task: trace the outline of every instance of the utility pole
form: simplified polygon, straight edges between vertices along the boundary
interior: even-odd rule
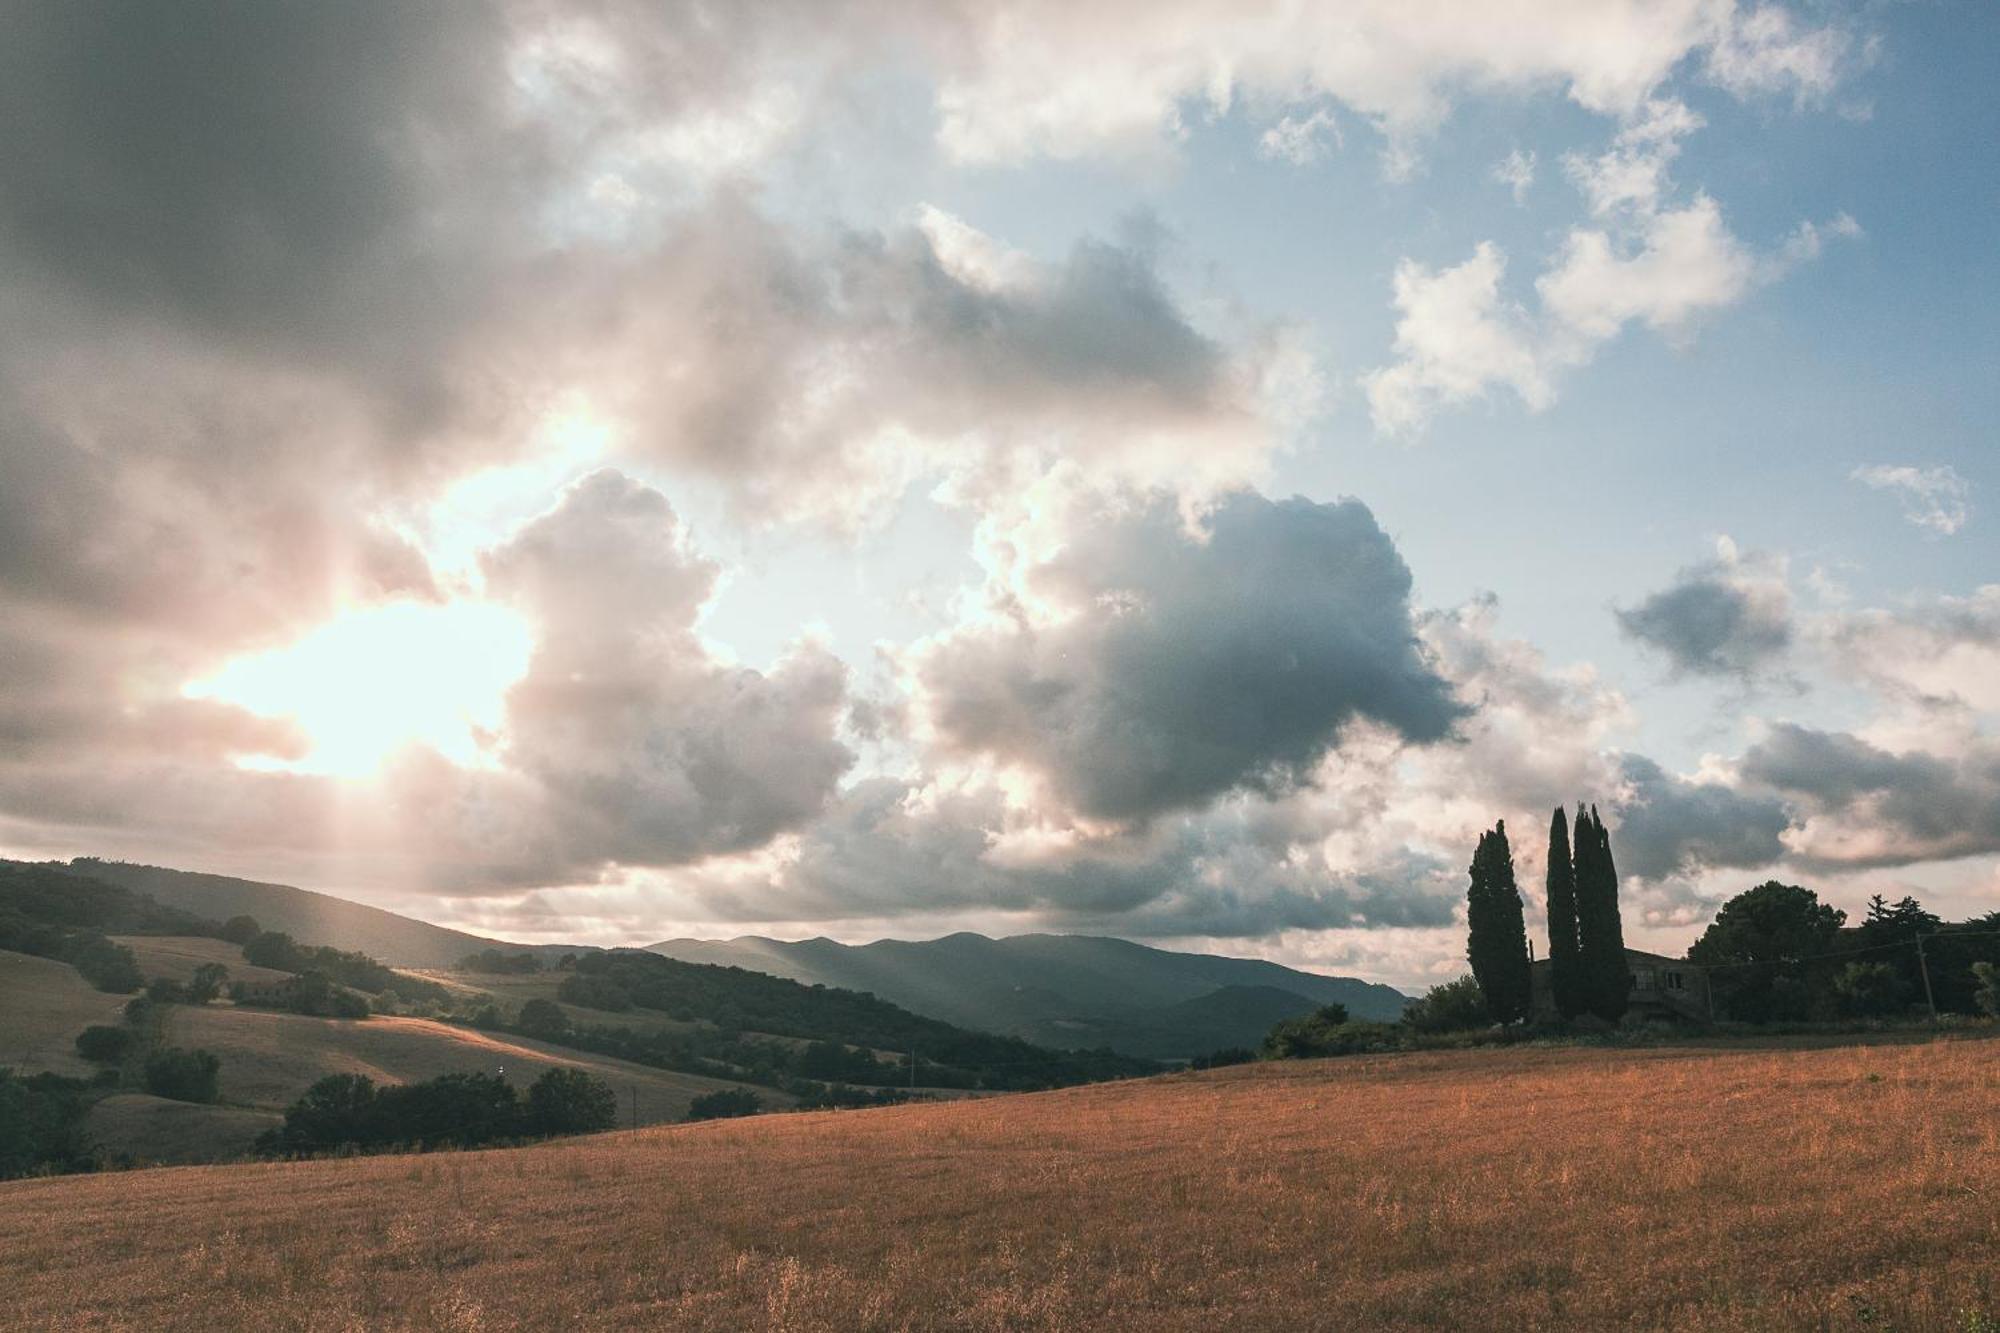
[[[635,1130],[638,1128],[637,1090],[636,1084],[629,1084],[631,1128]]]
[[[909,1087],[913,1092],[916,1086],[917,1056],[914,1046],[910,1053],[910,1064]]]
[[[1938,1015],[1924,947],[1924,938],[1921,932],[1915,934],[1915,941],[1927,1003],[1932,1021],[1936,1022]]]

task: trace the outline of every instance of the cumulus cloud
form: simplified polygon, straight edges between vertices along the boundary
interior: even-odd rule
[[[1744,557],[1724,538],[1717,558],[1681,570],[1671,587],[1648,596],[1635,607],[1615,612],[1621,630],[1636,641],[1662,654],[1676,675],[1731,676],[1748,681],[1783,660],[1794,639],[1792,604],[1782,565],[1768,558]]]
[[[1276,791],[1305,779],[1348,721],[1368,717],[1420,742],[1446,736],[1460,708],[1420,652],[1411,621],[1409,570],[1365,507],[1353,500],[1327,505],[1237,492],[1204,511],[1194,532],[1173,497],[1156,494],[1102,513],[1077,513],[1058,549],[1022,558],[992,591],[995,615],[921,646],[914,665],[936,733],[948,749],[1023,766],[1046,780],[1057,797],[1090,817],[1132,820],[1195,805],[1237,786]]]
[[[1655,882],[1717,869],[1762,867],[1779,861],[1787,853],[1783,838],[1792,821],[1785,803],[1772,795],[1742,792],[1721,781],[1686,778],[1669,773],[1647,756],[1622,755],[1621,787],[1610,805],[1617,829],[1616,845],[1620,871]]]
[[[1189,110],[1223,111],[1232,105],[1333,100],[1404,140],[1436,127],[1465,90],[1520,93],[1558,89],[1580,106],[1599,114],[1628,115],[1692,56],[1703,62],[1721,86],[1743,95],[1790,91],[1801,97],[1823,96],[1841,76],[1848,41],[1838,29],[1806,25],[1777,9],[1745,11],[1733,3],[1511,0],[1444,11],[1381,0],[1323,9],[1180,0],[1164,6],[1013,4],[981,8],[962,23],[938,92],[941,142],[952,155],[967,161],[1017,161],[1034,153],[1066,158],[1105,150],[1146,151],[1182,133]]]
[[[1823,630],[1836,667],[1892,697],[1931,710],[2000,714],[2000,585],[1986,585],[1963,597],[1945,596],[1892,609],[1877,608],[1842,613],[1831,618]]]
[[[1535,282],[1533,308],[1503,295],[1507,257],[1493,242],[1480,242],[1471,258],[1441,270],[1403,259],[1394,276],[1395,362],[1363,376],[1374,424],[1385,433],[1409,433],[1421,428],[1438,410],[1485,398],[1494,389],[1509,389],[1533,412],[1551,405],[1560,376],[1590,362],[1598,349],[1633,324],[1645,325],[1673,342],[1685,342],[1706,316],[1739,302],[1759,284],[1775,281],[1794,265],[1818,255],[1825,235],[1857,237],[1860,227],[1844,214],[1822,228],[1804,222],[1784,244],[1761,254],[1740,240],[1725,222],[1719,203],[1702,191],[1679,201],[1669,171],[1684,138],[1704,121],[1679,100],[1664,99],[1636,106],[1608,149],[1595,157],[1568,155],[1564,169],[1585,199],[1592,223],[1573,227]]]
[[[1970,483],[1949,466],[1919,467],[1904,465],[1878,465],[1855,469],[1850,475],[1852,479],[1876,490],[1889,492],[1901,501],[1904,519],[1944,536],[1956,535],[1970,517]]]
[[[1492,168],[1491,177],[1497,183],[1507,186],[1517,206],[1525,204],[1527,194],[1535,179],[1537,164],[1537,156],[1534,151],[1515,148]]]
[[[1889,751],[1855,735],[1781,723],[1745,755],[1740,766],[1744,781],[1768,787],[1799,803],[1809,815],[1790,843],[1793,855],[1801,864],[1824,870],[1904,865],[2000,852],[2000,747],[1987,740],[1970,740],[1955,754]]]

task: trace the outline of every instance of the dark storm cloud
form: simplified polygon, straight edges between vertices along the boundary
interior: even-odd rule
[[[1620,764],[1625,793],[1616,804],[1616,851],[1621,871],[1653,882],[1713,869],[1758,867],[1769,864],[1786,855],[1782,836],[1792,821],[1783,801],[1770,796],[1745,793],[1717,782],[1690,781],[1668,773],[1650,758],[1627,753]]]
[[[2000,748],[1988,741],[1970,740],[1958,754],[1948,756],[1924,752],[1892,753],[1850,734],[1780,723],[1745,755],[1740,767],[1745,780],[1781,792],[1827,822],[1829,835],[1806,844],[1800,861],[1831,868],[1894,866],[2000,852]]]
[[[1205,517],[1205,534],[1191,535],[1171,498],[1156,496],[1127,512],[1088,516],[1074,525],[1061,552],[1026,573],[1029,586],[1069,608],[1070,618],[1042,626],[1027,620],[961,630],[932,645],[918,666],[936,726],[949,747],[1026,764],[1046,776],[1058,795],[1087,816],[1136,820],[1200,804],[1234,787],[1276,792],[1302,781],[1351,719],[1370,718],[1417,742],[1443,739],[1463,711],[1418,645],[1411,620],[1409,571],[1366,507],[1352,500],[1326,505],[1236,492]]]
[[[1622,630],[1635,640],[1662,653],[1677,674],[1750,677],[1785,655],[1793,636],[1788,603],[1780,589],[1762,588],[1739,577],[1736,566],[1711,562],[1682,571],[1674,586],[1650,596],[1633,609],[1615,612]]]

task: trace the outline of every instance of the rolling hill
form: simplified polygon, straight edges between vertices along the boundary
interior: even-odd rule
[[[1184,1058],[1228,1046],[1255,1045],[1274,1022],[1323,1004],[1341,1002],[1357,1018],[1391,1020],[1401,1015],[1408,998],[1389,987],[1355,979],[1307,973],[1265,961],[1163,950],[1113,938],[1063,935],[1025,935],[998,939],[965,932],[923,942],[885,940],[856,947],[821,938],[792,943],[751,936],[726,941],[670,940],[650,946],[653,951],[684,961],[739,966],[803,982],[866,991],[911,1010],[952,1022],[1068,1049],[1105,1047],[1155,1058]]]
[[[490,948],[532,952],[552,958],[575,947],[517,945],[438,926],[367,905],[295,887],[136,864],[79,858],[65,867],[72,873],[142,893],[163,904],[218,921],[241,915],[253,916],[265,929],[285,932],[302,941],[361,952],[396,967],[450,967],[467,954]]]

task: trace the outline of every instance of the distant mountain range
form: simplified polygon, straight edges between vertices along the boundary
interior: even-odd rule
[[[1300,971],[1269,962],[1164,950],[1109,937],[1031,934],[998,939],[962,932],[927,942],[885,940],[853,947],[823,937],[793,943],[752,936],[725,941],[674,939],[650,946],[651,950],[685,961],[739,966],[813,984],[863,991],[947,1022],[1020,1037],[1037,1044],[1081,1050],[1102,1047],[1155,1058],[1183,1058],[1230,1046],[1253,1046],[1274,1023],[1328,1003],[1341,1002],[1355,1018],[1391,1020],[1401,1015],[1408,997],[1385,985]]]

